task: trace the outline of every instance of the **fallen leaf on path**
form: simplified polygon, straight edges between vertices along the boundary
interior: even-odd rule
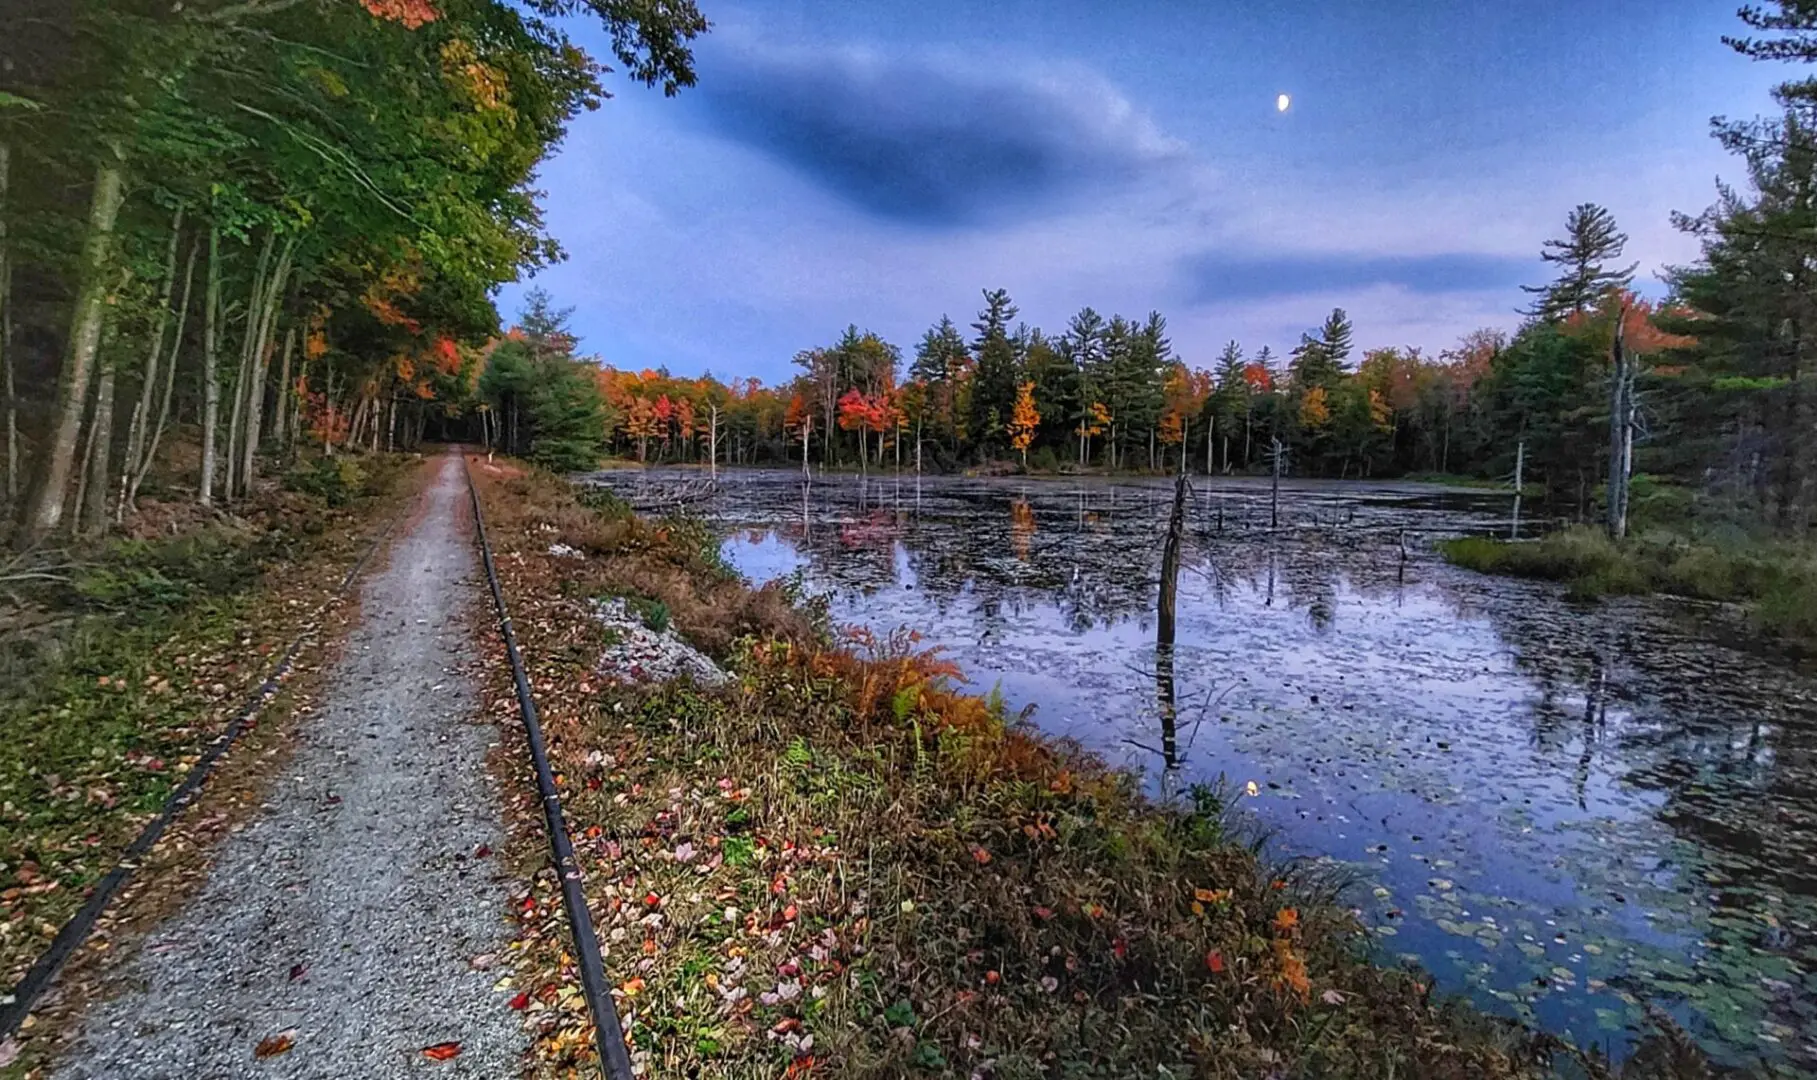
[[[259,1041],[254,1051],[255,1057],[259,1059],[265,1059],[286,1053],[295,1046],[296,1029],[288,1029]]]
[[[528,992],[520,992],[510,1000],[509,1007],[514,1010],[521,1011],[527,1009],[530,999]]]
[[[457,1057],[461,1052],[462,1048],[459,1042],[448,1041],[423,1048],[421,1052],[424,1057],[436,1061],[446,1061]]]

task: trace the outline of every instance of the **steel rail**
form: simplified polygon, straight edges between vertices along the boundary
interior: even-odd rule
[[[607,1080],[633,1080],[634,1076],[621,1025],[604,972],[603,958],[581,882],[582,876],[565,823],[537,711],[500,584],[467,454],[462,452],[463,469],[467,478],[479,548],[514,680],[516,696],[536,776],[554,864],[560,878],[563,900],[574,938],[583,992],[594,1022],[596,1044]]]

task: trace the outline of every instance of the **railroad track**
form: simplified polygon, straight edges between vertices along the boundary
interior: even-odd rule
[[[570,922],[583,990],[595,1027],[595,1041],[607,1080],[634,1080],[620,1021],[604,974],[603,959],[582,886],[582,876],[565,823],[537,711],[498,576],[467,454],[462,452],[462,464],[469,491],[482,561],[514,680],[515,692],[534,768],[555,868],[560,880],[564,906]]]

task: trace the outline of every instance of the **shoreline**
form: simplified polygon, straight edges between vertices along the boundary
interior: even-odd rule
[[[585,847],[590,891],[603,879],[608,971],[619,985],[633,1047],[667,1063],[740,1075],[748,1064],[847,1072],[946,1065],[977,1075],[1012,1075],[1005,1049],[1036,1038],[1037,1016],[1063,1010],[1077,1026],[1038,1035],[1045,1052],[1023,1063],[1039,1072],[1064,1059],[1105,1064],[1096,1023],[1167,1023],[1115,1050],[1120,1068],[1177,1067],[1233,1076],[1281,1066],[1360,1077],[1419,1061],[1418,1076],[1546,1077],[1558,1065],[1604,1069],[1552,1037],[1433,996],[1429,977],[1374,966],[1356,921],[1314,882],[1274,876],[1225,836],[1218,793],[1200,790],[1193,810],[1157,806],[1139,795],[1131,778],[1074,749],[1007,728],[982,700],[947,687],[941,660],[919,654],[913,640],[819,639],[781,592],[730,582],[696,537],[675,536],[671,525],[583,511],[559,480],[500,471],[482,479],[482,499],[512,520],[498,529],[514,609],[528,604],[526,642],[561,754],[587,779],[572,789],[577,832],[616,839]],[[735,689],[714,695],[683,684],[616,688],[600,678],[578,606],[596,590],[663,591],[678,630],[727,663]],[[542,1061],[573,1061],[582,1048],[557,1013]],[[678,1047],[675,1016],[705,1017],[718,1036]],[[1347,1032],[1338,1048],[1287,1037],[1307,1025]],[[583,555],[539,557],[554,540]],[[846,906],[825,905],[833,881]],[[841,978],[866,971],[874,986]]]

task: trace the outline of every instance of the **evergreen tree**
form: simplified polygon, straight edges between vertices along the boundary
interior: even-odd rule
[[[1010,417],[1017,391],[1016,348],[1010,336],[1009,323],[1019,313],[1004,289],[984,291],[985,305],[973,327],[979,333],[972,343],[977,365],[970,405],[970,431],[973,442],[988,454],[1003,447],[1004,427]]]
[[[1593,203],[1582,203],[1567,215],[1566,238],[1545,241],[1541,254],[1542,260],[1561,266],[1560,276],[1550,284],[1538,286],[1522,286],[1523,290],[1540,296],[1527,314],[1550,320],[1584,312],[1609,290],[1629,287],[1638,262],[1620,270],[1609,270],[1608,265],[1621,256],[1629,237],[1618,230],[1608,209]]]
[[[1334,308],[1319,331],[1319,339],[1326,357],[1342,371],[1345,367],[1352,348],[1353,327],[1343,308]]]

